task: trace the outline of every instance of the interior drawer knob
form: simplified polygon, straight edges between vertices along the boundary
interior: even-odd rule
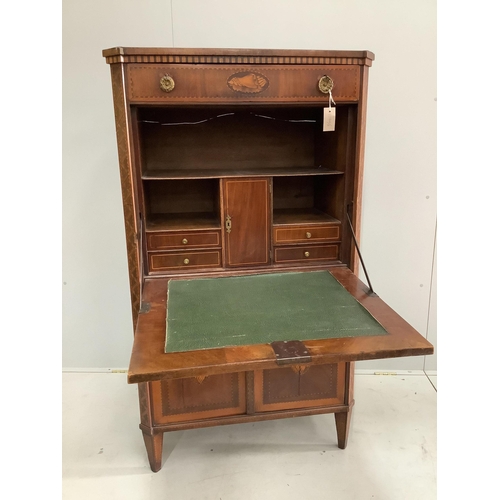
[[[306,238],[309,238],[307,239],[311,238],[312,234],[310,232],[306,232]]]
[[[183,259],[185,260],[183,261],[185,265],[189,264],[190,260],[189,262],[189,259],[185,258],[187,259]]]
[[[307,251],[305,251],[304,254],[305,257],[309,257],[310,255],[311,254]]]
[[[188,241],[185,237],[182,241],[183,244],[187,244],[188,242]]]

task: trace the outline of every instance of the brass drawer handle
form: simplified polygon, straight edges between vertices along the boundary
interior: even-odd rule
[[[182,241],[183,244],[187,244],[188,242],[188,241],[185,237]]]
[[[327,94],[333,89],[334,85],[333,81],[329,76],[325,75],[320,78],[320,79],[318,83],[318,87],[321,92]]]
[[[173,79],[170,75],[164,75],[160,80],[159,84],[162,91],[166,92],[170,92],[174,89],[175,85],[175,83]]]
[[[183,261],[185,265],[189,264],[190,260],[189,262],[189,259],[185,258],[187,259],[183,259],[185,260]]]
[[[304,254],[305,257],[309,257],[310,255],[311,254],[307,251],[305,251]]]
[[[306,238],[309,238],[307,239],[311,238],[312,234],[310,232],[306,232]]]

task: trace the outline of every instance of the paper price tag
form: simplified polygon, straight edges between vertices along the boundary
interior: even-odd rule
[[[324,112],[323,129],[324,132],[329,131],[335,131],[336,107],[327,107],[329,108],[324,108]]]

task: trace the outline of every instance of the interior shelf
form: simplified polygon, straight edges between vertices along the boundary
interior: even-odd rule
[[[151,216],[146,221],[146,231],[151,232],[171,230],[172,231],[178,230],[217,229],[221,229],[220,218],[216,213],[201,212],[199,213],[183,213],[161,214]]]
[[[320,167],[291,167],[287,168],[283,167],[275,168],[247,169],[180,169],[148,170],[142,174],[142,180],[157,180],[180,179],[186,178],[193,179],[200,179],[228,177],[241,177],[245,176],[260,177],[271,177],[294,176],[343,175],[345,172],[326,168]]]
[[[336,223],[340,224],[341,221],[315,208],[293,208],[291,209],[275,209],[273,212],[273,225],[307,224],[316,223]]]

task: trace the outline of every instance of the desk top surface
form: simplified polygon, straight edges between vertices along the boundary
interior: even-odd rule
[[[144,284],[143,301],[150,304],[149,311],[139,314],[128,376],[129,383],[134,383],[167,378],[178,378],[200,376],[243,371],[276,368],[277,364],[274,351],[269,343],[211,348],[181,352],[165,353],[167,298],[169,279],[164,278],[148,279]],[[327,270],[340,284],[385,330],[386,334],[366,335],[335,338],[304,340],[304,344],[311,355],[311,364],[318,364],[432,354],[433,346],[402,318],[376,295],[370,295],[366,286],[346,267],[332,267]]]
[[[165,352],[179,352],[205,349],[270,343],[274,341],[308,340],[383,335],[388,333],[328,271],[308,271],[304,272],[270,273],[247,276],[193,279],[172,279],[168,285],[167,314],[167,328]]]

